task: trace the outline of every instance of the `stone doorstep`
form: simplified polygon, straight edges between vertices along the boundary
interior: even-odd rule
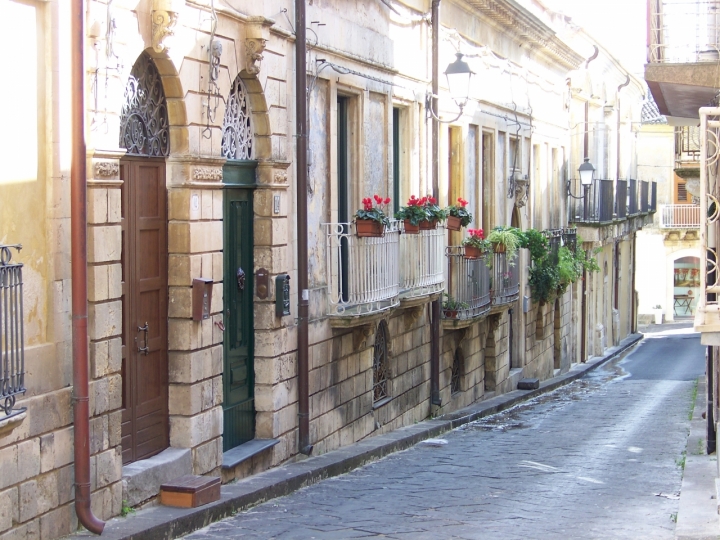
[[[253,439],[223,453],[222,469],[230,469],[236,466],[266,449],[271,448],[281,441],[278,439]]]
[[[163,540],[180,537],[273,498],[283,496],[327,478],[340,475],[397,451],[408,448],[427,438],[433,438],[466,423],[500,412],[530,399],[570,383],[623,353],[642,339],[642,334],[631,334],[619,346],[610,348],[605,356],[593,358],[582,364],[573,364],[571,370],[560,377],[544,381],[536,391],[514,391],[476,403],[460,411],[449,413],[438,419],[431,419],[390,432],[365,439],[347,447],[278,467],[221,487],[221,500],[193,509],[155,506],[143,509],[125,518],[114,518],[108,521],[102,536],[103,540]],[[87,530],[65,538],[72,539],[98,538]]]
[[[192,473],[192,460],[191,449],[168,448],[152,457],[123,466],[122,472],[123,494],[123,499],[128,506],[133,507],[157,496],[160,492],[160,485]]]

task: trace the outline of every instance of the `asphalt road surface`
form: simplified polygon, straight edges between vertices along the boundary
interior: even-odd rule
[[[704,373],[704,350],[692,329],[666,325],[663,332],[650,334],[623,359],[617,360],[565,387],[497,415],[467,425],[444,435],[436,445],[423,443],[342,476],[332,478],[214,524],[185,537],[194,540],[247,538],[316,539],[383,538],[416,540],[433,539],[673,539],[692,397],[697,378]]]

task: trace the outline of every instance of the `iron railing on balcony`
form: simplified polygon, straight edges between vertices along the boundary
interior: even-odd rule
[[[653,63],[680,63],[717,62],[720,48],[720,0],[648,0],[649,9],[648,32],[648,62]]]
[[[613,181],[609,180],[595,179],[587,191],[587,198],[584,197],[585,189],[579,186],[579,182],[574,182],[581,190],[583,196],[579,198],[573,198],[569,218],[569,222],[586,222],[595,223],[610,222],[613,218],[614,204]]]
[[[0,416],[0,420],[23,412],[26,408],[15,408],[17,396],[25,393],[24,339],[23,294],[22,263],[12,263],[12,255],[11,248],[21,250],[21,245],[0,245],[0,408],[5,416]]]
[[[616,183],[615,210],[615,216],[618,218],[623,218],[627,217],[627,212],[628,202],[627,200],[628,184],[627,180],[617,180]]]
[[[650,212],[657,212],[657,182],[650,182]]]
[[[577,230],[573,228],[574,229],[564,229],[562,232],[562,244],[567,247],[574,253],[577,249]]]
[[[401,234],[399,246],[400,250],[400,299],[424,296],[442,291],[444,287],[444,262],[446,228],[441,226],[434,230],[422,230],[417,234]]]
[[[694,164],[698,162],[700,158],[700,131],[698,126],[677,126],[675,129],[675,158],[677,166],[683,166],[683,164]]]
[[[400,233],[399,222],[392,220],[382,237],[357,237],[354,223],[326,223],[327,249],[328,313],[332,316],[348,316],[363,315],[382,311],[398,305],[400,288],[399,253]]]
[[[659,226],[662,228],[681,229],[696,229],[700,227],[700,206],[689,204],[674,204],[670,205],[660,205],[660,222]]]
[[[474,259],[465,258],[463,246],[450,246],[445,249],[447,264],[447,272],[446,301],[451,300],[456,304],[443,309],[443,317],[450,319],[469,319],[483,315],[489,311],[491,306],[490,283],[490,270],[487,264],[488,255]],[[450,307],[457,307],[457,309],[450,309]]]
[[[640,181],[640,190],[639,194],[640,202],[640,213],[648,213],[650,205],[649,194],[649,181]]]
[[[494,253],[492,267],[492,280],[491,284],[493,305],[507,304],[517,300],[519,293],[519,272],[517,255],[511,259],[507,256],[507,253]]]
[[[634,215],[639,212],[638,201],[637,180],[632,179],[628,181],[628,198],[627,211],[628,215]]]

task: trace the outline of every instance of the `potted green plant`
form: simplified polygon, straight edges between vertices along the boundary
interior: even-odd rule
[[[385,227],[389,225],[389,218],[385,215],[384,210],[390,202],[391,198],[383,198],[376,194],[373,198],[367,197],[362,200],[363,208],[357,211],[355,215],[355,221],[356,235],[359,237],[379,237],[383,236]]]
[[[420,199],[420,203],[424,208],[427,218],[420,222],[420,230],[431,230],[436,228],[438,223],[444,221],[447,216],[446,212],[438,206],[437,201],[434,197],[428,195]]]
[[[468,229],[468,236],[463,240],[462,244],[464,247],[464,257],[468,259],[475,259],[479,258],[489,251],[491,247],[489,241],[484,238],[484,231],[481,229]]]
[[[447,227],[449,230],[460,231],[462,227],[466,227],[472,221],[473,217],[466,208],[469,202],[461,197],[457,198],[457,204],[452,205],[445,209],[447,216]]]
[[[445,298],[442,305],[443,313],[444,318],[454,319],[458,319],[458,314],[460,310],[464,310],[469,308],[469,304],[466,302],[460,301],[448,294],[444,294]]]
[[[427,214],[424,207],[421,203],[422,199],[418,199],[412,194],[406,205],[407,206],[400,207],[399,211],[395,214],[395,218],[404,221],[404,233],[409,234],[419,234],[420,222],[427,220]]]
[[[518,229],[514,227],[498,226],[493,229],[488,236],[487,239],[493,246],[494,253],[507,253],[508,259],[514,259],[517,254],[518,249],[522,246],[522,232]]]

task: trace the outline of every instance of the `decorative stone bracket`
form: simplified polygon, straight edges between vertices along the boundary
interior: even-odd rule
[[[170,46],[166,43],[166,39],[174,35],[173,29],[177,22],[180,9],[178,2],[171,0],[153,0],[151,17],[152,25],[152,46],[155,52],[159,53],[168,50]]]
[[[256,75],[260,72],[260,64],[263,59],[263,52],[269,39],[269,29],[276,21],[260,16],[249,17],[246,29],[246,37],[245,41],[246,51],[246,70],[249,74]]]
[[[524,207],[527,202],[528,194],[528,189],[529,181],[526,177],[518,179],[515,179],[515,206],[519,208]]]

